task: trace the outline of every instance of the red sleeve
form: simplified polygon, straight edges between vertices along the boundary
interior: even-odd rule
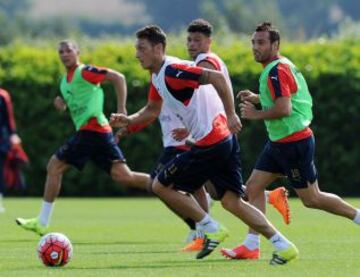
[[[162,97],[159,94],[157,90],[153,84],[151,82],[150,87],[148,95],[148,100],[157,102],[158,101],[162,101]]]
[[[291,97],[291,94],[296,92],[298,90],[296,82],[294,77],[289,66],[290,65],[279,63],[270,70],[268,78],[268,85],[271,95],[274,100],[279,97]]]
[[[12,104],[10,95],[6,90],[0,89],[0,98],[1,96],[4,100],[5,108],[5,115],[7,118],[7,123],[10,133],[15,133],[16,131],[16,127],[13,109],[13,105]]]
[[[207,56],[206,58],[198,62],[197,65],[202,62],[204,61],[209,63],[213,66],[215,70],[220,71],[221,69],[220,63],[219,62],[217,58],[212,56]]]
[[[103,82],[105,78],[107,73],[108,73],[108,69],[106,68],[98,67],[90,65],[85,65],[81,73],[83,78],[87,81],[93,84],[99,84]]]
[[[170,86],[171,89],[178,90],[189,88],[198,88],[200,85],[200,78],[204,69],[201,67],[197,67],[188,65],[180,64],[172,64],[166,67],[165,73],[165,77],[167,85]]]

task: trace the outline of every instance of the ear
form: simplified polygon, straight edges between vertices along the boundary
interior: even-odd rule
[[[160,43],[159,43],[155,45],[154,48],[155,52],[160,54],[164,53],[164,48],[162,44]]]
[[[279,49],[279,41],[276,41],[272,43],[272,49],[278,51]]]

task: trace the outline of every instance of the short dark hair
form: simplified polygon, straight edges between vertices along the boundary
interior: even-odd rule
[[[166,44],[166,35],[165,33],[159,26],[155,25],[148,25],[140,29],[136,32],[136,37],[139,39],[147,39],[152,45],[161,44],[162,44],[165,50]]]
[[[188,32],[192,32],[190,33],[198,32],[203,34],[208,37],[211,37],[213,30],[213,26],[207,21],[201,18],[193,20],[188,26],[187,31]]]
[[[264,22],[256,26],[255,32],[262,32],[266,31],[270,33],[269,34],[270,42],[272,43],[276,41],[278,41],[280,44],[280,32],[271,24],[273,23],[268,22]]]

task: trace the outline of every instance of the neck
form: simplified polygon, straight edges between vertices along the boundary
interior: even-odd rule
[[[77,62],[77,63],[71,66],[67,67],[65,67],[67,72],[70,72],[77,68],[79,64],[79,62]]]
[[[270,63],[275,60],[279,59],[280,57],[279,53],[278,53],[274,55],[266,61],[267,62],[262,63],[263,67],[265,67]]]
[[[156,62],[153,67],[150,71],[152,73],[158,74],[165,60],[165,56],[164,56]]]

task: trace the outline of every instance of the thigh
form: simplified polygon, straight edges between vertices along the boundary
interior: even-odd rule
[[[50,159],[48,163],[47,168],[48,174],[53,175],[58,175],[63,173],[69,168],[69,164],[63,161],[58,159],[56,155],[53,155]]]
[[[90,159],[91,152],[89,149],[88,142],[84,136],[81,132],[77,132],[72,136],[56,151],[55,155],[57,159],[63,162],[71,165],[75,167],[79,170],[82,170],[87,161]]]
[[[279,163],[281,163],[287,177],[291,185],[296,189],[301,189],[306,188],[317,180],[317,172],[314,161],[315,144],[313,136],[312,137],[299,141],[290,143],[286,143],[282,145],[278,145],[279,155]]]
[[[226,191],[231,191],[235,193],[241,197],[244,193],[242,186],[243,184],[242,174],[241,159],[240,147],[238,142],[236,136],[233,136],[230,144],[231,150],[228,156],[224,159],[219,159],[219,163],[214,172],[213,177],[210,178],[211,182],[213,183],[217,193],[218,198],[222,198]]]
[[[264,172],[274,173],[281,174],[285,174],[284,170],[278,162],[276,157],[277,153],[277,152],[276,148],[275,150],[273,144],[269,141],[267,141],[264,146],[262,151],[259,156],[254,167],[254,169]]]
[[[111,174],[111,169],[114,163],[121,162],[121,163],[125,162],[125,158],[119,146],[115,143],[115,139],[112,133],[106,133],[102,134],[96,134],[96,139],[94,139],[92,152],[91,153],[91,158],[98,167],[102,169],[109,174]]]
[[[267,186],[273,182],[282,175],[275,173],[269,172],[256,169],[254,169],[251,173],[251,174],[246,183],[246,187],[249,188],[259,190],[265,190]]]
[[[179,190],[186,192],[192,193],[196,190],[200,188],[207,179],[206,174],[205,175],[207,165],[202,157],[195,153],[191,150],[190,150],[177,156],[165,165],[158,175],[158,179],[161,184],[167,186],[174,185],[174,189]]]
[[[160,156],[157,161],[157,163],[155,167],[150,174],[151,178],[151,179],[155,179],[156,176],[163,170],[166,165],[167,164],[173,160],[176,156],[181,154],[185,152],[186,150],[179,149],[175,147],[167,147],[165,148],[164,148]]]

